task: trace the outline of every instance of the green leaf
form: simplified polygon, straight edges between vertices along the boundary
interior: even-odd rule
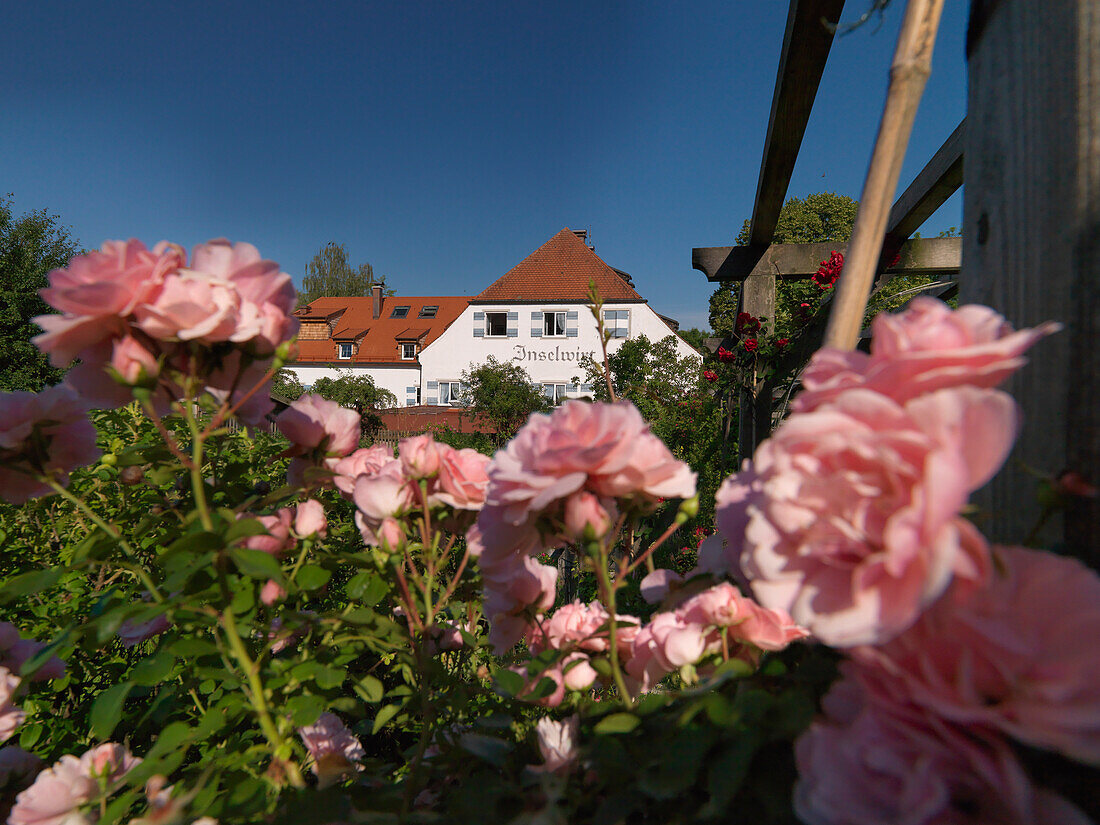
[[[287,709],[290,713],[292,724],[296,727],[314,724],[325,709],[327,701],[323,697],[305,694],[292,697],[286,704]]]
[[[258,519],[244,518],[233,522],[230,527],[226,530],[224,535],[226,543],[231,543],[238,539],[258,535],[267,535],[268,531]]]
[[[391,720],[398,714],[401,709],[401,705],[391,704],[382,707],[374,720],[372,731],[372,735],[377,733]]]
[[[314,681],[321,689],[326,690],[334,689],[342,685],[347,675],[346,671],[341,669],[328,667],[319,667],[314,677]]]
[[[466,751],[498,767],[502,766],[508,754],[513,748],[511,743],[489,736],[473,733],[467,733],[460,736],[459,745]]]
[[[248,548],[233,548],[228,553],[242,574],[258,579],[272,579],[281,583],[285,582],[282,568],[276,559],[271,555],[262,551]]]
[[[216,654],[218,650],[217,646],[212,642],[208,640],[200,638],[189,637],[181,639],[171,644],[168,648],[172,653],[184,658],[195,658],[206,655]]]
[[[384,687],[381,681],[375,677],[368,675],[358,682],[366,701],[370,703],[376,703],[382,700],[384,692]]]
[[[121,719],[124,702],[135,685],[131,682],[127,681],[115,685],[100,693],[93,702],[89,715],[90,729],[93,737],[102,740],[108,739]]]
[[[494,680],[500,689],[509,697],[515,697],[522,691],[525,685],[525,681],[522,675],[506,669],[498,668],[493,673]]]
[[[39,740],[43,731],[43,725],[38,723],[32,723],[23,726],[20,730],[19,745],[25,750],[30,751]]]
[[[140,661],[134,667],[130,674],[130,678],[135,684],[145,686],[153,686],[162,682],[173,672],[176,662],[176,657],[166,651],[160,651]]]
[[[222,535],[205,531],[199,531],[182,537],[171,544],[165,551],[165,555],[171,555],[221,549],[225,546]]]
[[[602,735],[627,733],[635,729],[638,725],[640,721],[637,717],[629,713],[621,712],[611,714],[602,719],[595,727],[595,732]]]
[[[64,572],[64,568],[53,568],[48,570],[34,571],[22,574],[13,578],[0,587],[0,602],[9,602],[14,599],[43,591],[52,588],[61,578]]]
[[[303,590],[308,591],[317,590],[326,584],[332,576],[331,572],[317,565],[308,564],[300,568],[295,580],[298,586]]]

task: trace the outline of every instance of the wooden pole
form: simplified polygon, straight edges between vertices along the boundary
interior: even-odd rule
[[[824,342],[825,346],[851,350],[856,346],[885,233],[887,222],[916,113],[931,67],[931,58],[944,0],[910,0],[906,8],[891,68],[888,93],[843,272],[837,284],[837,292]]]

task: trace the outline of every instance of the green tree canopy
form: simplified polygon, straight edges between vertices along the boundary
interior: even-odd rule
[[[773,243],[806,243],[833,242],[839,245],[848,243],[858,210],[858,201],[846,196],[826,192],[807,195],[804,199],[789,198],[781,209]],[[712,329],[719,335],[729,334],[734,329],[739,295],[739,283],[725,282],[717,287],[710,300],[710,320]],[[781,330],[790,325],[792,309],[808,298],[817,296],[821,289],[811,281],[789,281],[778,279],[776,290],[776,329]],[[736,240],[737,245],[746,245],[749,239],[750,222],[746,220]]]
[[[305,391],[296,374],[288,368],[282,368],[273,376],[271,387],[271,395],[285,401],[293,401],[299,398]]]
[[[498,361],[490,355],[486,362],[466,370],[462,375],[463,394],[471,412],[489,422],[495,428],[494,443],[498,448],[510,440],[533,412],[545,411],[550,407],[547,400],[528,372],[518,365]]]
[[[303,280],[301,289],[298,294],[298,306],[303,306],[321,297],[350,297],[367,295],[376,282],[371,264],[367,263],[360,264],[357,268],[350,264],[346,245],[328,242],[307,265],[307,273]]]
[[[48,271],[66,266],[71,258],[82,251],[78,242],[72,238],[67,228],[59,224],[59,217],[42,210],[26,213],[17,219],[13,217],[13,198],[0,197],[0,362],[5,366],[0,375],[0,389],[7,391],[25,390],[36,391],[61,379],[65,371],[50,366],[46,357],[29,340],[41,331],[30,319],[52,311],[38,295],[38,291],[48,285]]]

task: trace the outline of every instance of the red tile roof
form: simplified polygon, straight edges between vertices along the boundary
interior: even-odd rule
[[[417,333],[420,347],[425,347],[437,338],[468,306],[470,298],[462,296],[427,297],[399,296],[383,297],[379,319],[373,318],[373,297],[322,297],[294,313],[302,320],[315,322],[338,315],[333,336],[344,340],[359,337],[357,352],[351,359],[339,359],[335,340],[298,340],[298,363],[331,363],[336,366],[370,363],[391,363],[413,365],[417,362],[402,359],[398,340],[410,332]],[[422,306],[437,306],[438,310],[434,318],[417,318]],[[394,306],[410,306],[407,316],[400,318],[390,318]],[[418,326],[410,331],[409,320],[414,320]]]
[[[473,301],[548,301],[559,302],[587,300],[590,280],[595,282],[600,295],[605,301],[620,302],[644,302],[644,300],[618,272],[604,262],[567,226],[478,295]]]

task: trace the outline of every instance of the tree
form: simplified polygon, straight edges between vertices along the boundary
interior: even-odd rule
[[[60,380],[65,371],[50,366],[46,357],[30,341],[41,331],[30,319],[52,311],[38,295],[38,291],[48,285],[48,271],[66,266],[72,257],[82,251],[79,243],[72,238],[68,229],[58,223],[59,217],[42,210],[27,213],[14,220],[12,195],[0,198],[0,363],[5,364],[0,376],[0,389],[7,391],[24,390],[37,391]]]
[[[677,332],[678,336],[695,349],[701,352],[704,348],[706,339],[711,336],[709,332],[706,332],[697,328],[692,328],[685,330],[682,329]]]
[[[546,411],[549,407],[549,403],[527,371],[517,365],[501,362],[490,355],[487,362],[464,371],[462,378],[464,396],[471,412],[491,424],[495,431],[493,438],[494,445],[500,447],[512,438],[533,412]]]
[[[307,272],[298,295],[298,305],[303,306],[321,297],[331,296],[342,297],[363,296],[368,294],[375,283],[372,265],[368,263],[359,264],[358,268],[353,268],[349,262],[346,245],[328,242],[307,265]]]
[[[299,398],[305,391],[296,374],[291,369],[283,368],[274,375],[271,386],[271,395],[285,401],[293,401]]]
[[[356,410],[360,414],[363,437],[373,438],[383,427],[381,418],[373,411],[397,406],[397,400],[393,393],[377,386],[369,375],[355,375],[349,372],[339,372],[337,378],[323,377],[316,380],[311,388],[312,392],[350,409]]]
[[[833,242],[839,246],[848,242],[858,210],[858,201],[846,196],[826,192],[807,195],[804,199],[789,198],[782,208],[773,239],[773,243],[806,243]],[[819,298],[820,288],[810,280],[789,280],[778,279],[776,289],[776,313],[777,331],[793,331],[786,329],[797,315],[795,311],[805,300]],[[734,330],[739,293],[739,284],[727,282],[719,285],[710,298],[710,316],[711,326],[718,336],[730,334]],[[750,221],[746,220],[736,241],[739,246],[749,242]]]

